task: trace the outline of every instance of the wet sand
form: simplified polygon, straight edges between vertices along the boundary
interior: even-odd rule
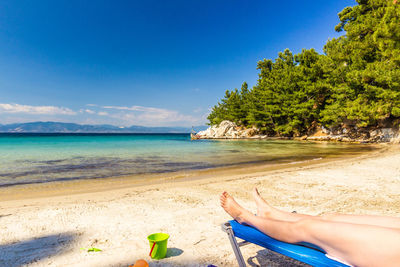
[[[235,266],[236,262],[227,237],[220,229],[220,225],[230,218],[219,206],[219,194],[225,189],[238,199],[245,207],[256,210],[250,194],[252,187],[258,187],[262,195],[273,205],[286,210],[315,214],[338,212],[357,214],[376,214],[400,216],[400,147],[396,145],[388,146],[373,152],[351,157],[280,165],[250,165],[191,172],[172,173],[168,175],[155,175],[148,181],[126,177],[108,179],[62,182],[34,185],[19,186],[0,189],[0,221],[1,225],[0,266],[19,266],[25,264],[32,266],[126,266],[141,258],[149,261],[152,266],[205,266],[212,264],[219,266]],[[168,257],[160,261],[152,261],[148,256],[149,249],[146,236],[155,232],[165,232],[170,234]],[[286,259],[272,255],[254,244],[242,248],[245,259],[262,266],[279,266],[289,263]],[[85,252],[79,248],[92,247],[102,248],[102,252]]]

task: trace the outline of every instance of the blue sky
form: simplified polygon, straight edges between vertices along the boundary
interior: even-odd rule
[[[252,87],[257,81],[256,63],[264,58],[276,58],[278,52],[288,48],[297,54],[303,48],[314,48],[321,53],[327,39],[339,36],[333,29],[338,22],[337,13],[347,6],[356,5],[354,0],[316,1],[219,0],[123,1],[42,0],[38,1],[0,1],[0,124],[33,121],[56,121],[95,124],[162,126],[187,126],[204,124],[209,110],[224,94],[225,90],[239,88],[245,80]]]

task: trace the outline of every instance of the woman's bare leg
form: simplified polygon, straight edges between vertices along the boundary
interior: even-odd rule
[[[321,218],[328,221],[337,222],[343,222],[347,223],[360,224],[377,226],[391,228],[400,229],[400,218],[396,217],[385,216],[367,215],[357,215],[335,214],[327,214],[322,216],[321,217]]]
[[[258,188],[254,188],[253,193],[253,197],[257,206],[257,215],[259,216],[277,220],[288,221],[297,221],[301,219],[310,218],[314,216],[304,214],[287,212],[282,210],[280,210],[270,205],[262,198],[257,189]]]
[[[329,221],[320,219],[317,217],[312,217],[295,221],[283,221],[254,215],[250,212],[243,208],[228,194],[224,192],[221,196],[221,205],[225,210],[229,214],[236,220],[241,223],[246,223],[255,227],[264,233],[274,238],[282,241],[291,243],[302,242],[308,242],[316,245],[322,248],[330,255],[341,259],[353,265],[360,266],[397,266],[400,261],[400,230],[396,229],[366,225]]]
[[[345,222],[349,223],[358,224],[372,225],[391,228],[396,228],[400,229],[400,218],[396,217],[385,216],[365,215],[355,215],[333,214],[328,214],[320,216],[314,216],[296,213],[292,213],[277,209],[269,205],[261,196],[256,188],[255,188],[253,192],[253,197],[255,200],[257,207],[257,215],[268,218],[279,220],[287,221],[291,221],[295,222],[301,219],[308,219],[313,217],[317,217],[324,220],[336,222]]]

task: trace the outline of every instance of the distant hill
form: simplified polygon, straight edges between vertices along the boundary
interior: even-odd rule
[[[142,126],[120,127],[115,126],[111,125],[84,125],[72,123],[50,122],[30,122],[28,123],[21,123],[2,125],[0,123],[0,132],[7,133],[190,133],[191,128],[183,127],[148,127]],[[198,131],[205,130],[208,126],[195,126],[193,130]]]

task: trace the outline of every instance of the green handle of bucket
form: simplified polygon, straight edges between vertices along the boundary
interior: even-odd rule
[[[156,242],[154,242],[150,251],[149,255],[151,258],[151,255],[155,246]]]

